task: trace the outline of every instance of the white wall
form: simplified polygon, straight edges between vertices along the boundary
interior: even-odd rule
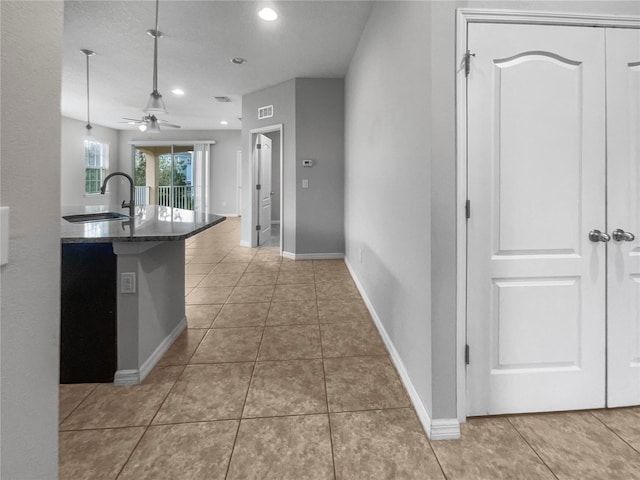
[[[0,268],[1,293],[0,300],[0,477],[4,479],[56,479],[58,475],[58,410],[60,295],[60,106],[63,5],[61,1],[33,2],[1,1],[1,134],[0,203],[11,208],[10,225],[9,264]]]
[[[216,144],[211,147],[210,192],[210,204],[212,213],[221,214],[235,214],[237,210],[236,176],[237,164],[237,152],[241,147],[241,136],[239,130],[174,130],[168,128],[157,134],[144,134],[136,130],[122,130],[119,134],[119,154],[121,171],[131,174],[132,168],[132,146],[130,142],[138,140],[146,141],[155,140],[164,142],[171,141],[208,141],[215,140]],[[121,185],[120,197],[128,195],[127,185]]]
[[[61,127],[61,206],[75,206],[104,204],[119,205],[117,199],[109,193],[105,196],[98,194],[85,194],[85,173],[84,140],[88,139],[109,144],[110,151],[109,160],[109,172],[119,171],[119,154],[118,131],[110,128],[93,125],[91,136],[86,137],[86,121],[81,121],[62,116]]]
[[[431,412],[431,280],[430,173],[431,147],[429,60],[429,4],[425,2],[375,2],[346,78],[345,197],[345,220],[347,260],[363,287],[386,331],[394,345],[427,412]]]

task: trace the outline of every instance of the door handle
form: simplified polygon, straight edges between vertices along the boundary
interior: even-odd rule
[[[595,242],[603,242],[605,243],[609,241],[611,237],[607,234],[600,231],[596,229],[590,231],[588,236],[590,241]]]
[[[635,239],[635,235],[629,232],[625,232],[625,231],[621,229],[617,229],[612,232],[612,236],[615,241],[625,241],[629,242],[634,240]]]

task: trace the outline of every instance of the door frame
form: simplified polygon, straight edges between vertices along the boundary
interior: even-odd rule
[[[464,60],[467,49],[467,28],[470,23],[498,23],[541,25],[578,26],[628,28],[640,29],[640,17],[572,13],[560,12],[459,8],[456,12],[456,44],[455,48],[456,62],[455,108],[456,112],[456,207],[456,257],[457,261],[456,274],[456,363],[457,417],[461,423],[465,422],[467,410],[466,365],[467,322],[466,315],[467,293],[467,233],[466,210],[468,177],[467,166],[467,90]],[[473,56],[469,66],[473,69]]]
[[[251,137],[250,167],[249,174],[251,190],[250,216],[251,232],[251,247],[258,247],[257,239],[258,237],[255,227],[259,213],[256,209],[256,200],[257,196],[255,186],[255,180],[257,172],[257,168],[254,164],[255,138],[258,134],[263,134],[276,132],[280,132],[280,156],[279,160],[280,168],[280,202],[279,247],[279,253],[282,257],[283,247],[283,238],[284,222],[283,218],[284,196],[284,172],[283,168],[284,154],[283,149],[284,145],[283,138],[283,124],[281,123],[249,130]]]

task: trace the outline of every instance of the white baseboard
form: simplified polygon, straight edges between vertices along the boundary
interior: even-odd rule
[[[325,253],[303,254],[297,254],[289,252],[283,251],[282,254],[283,257],[294,260],[319,260],[340,259],[344,259],[346,254],[342,253]]]
[[[239,217],[240,215],[236,213],[215,213],[215,215],[223,216],[228,217]]]
[[[157,363],[187,326],[187,320],[185,316],[178,324],[143,363],[138,370],[134,369],[119,370],[115,372],[114,381],[114,385],[134,385],[142,383],[142,382]]]
[[[362,284],[358,278],[349,262],[348,258],[345,258],[345,263],[369,311],[380,334],[390,354],[393,363],[400,376],[402,382],[408,393],[417,415],[428,437],[432,440],[456,439],[460,437],[460,426],[457,418],[451,419],[431,419],[430,415],[418,394],[411,380],[400,356],[384,327],[381,320],[366,293]]]
[[[128,369],[124,370],[117,370],[114,376],[114,385],[136,385],[140,383],[140,371],[136,369]]]
[[[460,421],[456,418],[450,418],[448,419],[435,419],[431,421],[430,436],[430,440],[451,440],[460,438]]]
[[[251,243],[247,241],[240,241],[240,246],[247,247],[251,248]]]

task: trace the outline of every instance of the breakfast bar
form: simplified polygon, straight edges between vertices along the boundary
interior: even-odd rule
[[[184,297],[185,285],[185,239],[224,221],[225,217],[203,212],[156,205],[136,206],[134,219],[103,206],[63,207],[61,225],[62,259],[61,340],[61,383],[113,382],[117,384],[139,384],[186,326]]]

